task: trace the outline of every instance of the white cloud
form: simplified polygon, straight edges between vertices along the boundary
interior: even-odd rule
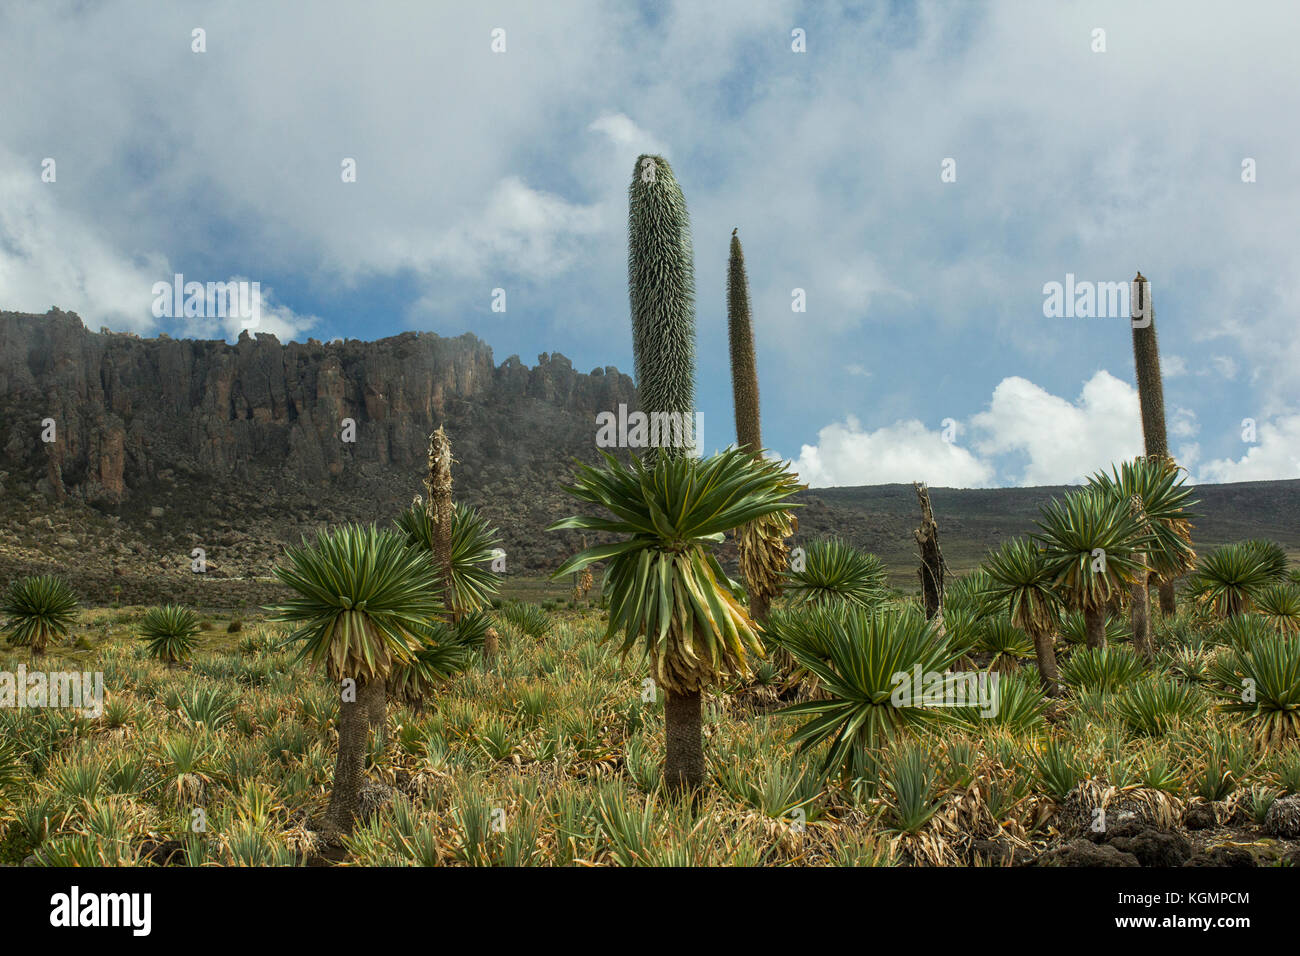
[[[1193,438],[1199,433],[1200,427],[1196,414],[1193,410],[1182,407],[1176,407],[1168,424],[1168,432],[1176,438]]]
[[[261,305],[257,325],[248,329],[250,335],[263,334],[272,334],[281,342],[302,340],[304,334],[318,323],[319,319],[315,316],[299,314],[289,307],[278,301],[273,289],[263,284],[260,288]],[[236,341],[245,326],[245,320],[234,315],[221,318],[188,320],[186,321],[219,325],[228,340]],[[236,282],[245,277],[233,277]]]
[[[977,487],[988,484],[993,476],[993,468],[979,460],[967,449],[944,440],[941,432],[929,430],[919,421],[903,421],[872,431],[864,431],[856,418],[850,415],[845,422],[828,425],[819,431],[817,445],[804,445],[794,466],[802,480],[815,487],[925,481],[934,486]]]
[[[1215,376],[1231,381],[1235,378],[1239,370],[1238,362],[1230,356],[1222,355],[1210,355],[1192,365],[1185,359],[1178,355],[1161,356],[1161,368],[1163,380],[1167,380],[1192,375],[1204,377]]]
[[[1199,443],[1189,442],[1178,447],[1175,452],[1175,459],[1179,464],[1190,475],[1196,475],[1196,468],[1201,456],[1201,451]]]
[[[143,255],[135,262],[122,254],[110,236],[105,236],[89,220],[62,204],[61,182],[45,183],[40,181],[40,167],[0,149],[0,293],[4,294],[0,309],[44,313],[51,305],[80,315],[87,326],[96,330],[103,324],[118,330],[146,332],[155,326],[150,313],[153,283],[159,276],[170,274],[165,258],[156,253]],[[56,165],[56,173],[66,177],[70,174]]]
[[[427,248],[417,250],[411,265],[420,265],[422,260],[437,263],[460,275],[475,276],[497,274],[503,283],[513,274],[539,278],[552,277],[572,267],[580,254],[579,239],[598,233],[604,227],[600,208],[573,204],[554,194],[532,188],[517,177],[509,176],[496,185],[483,208],[456,228],[447,232]]]
[[[658,155],[668,155],[671,151],[661,141],[642,129],[632,120],[623,113],[608,113],[600,117],[588,126],[589,131],[604,133],[616,147],[637,154],[648,153]]]
[[[1010,472],[1011,483],[1022,485],[1068,484],[1077,482],[1115,462],[1141,454],[1142,442],[1137,390],[1101,369],[1087,381],[1074,402],[1054,395],[1022,377],[1007,377],[995,388],[988,408],[956,428],[958,438],[969,429],[978,436],[970,448],[945,441],[943,432],[929,430],[919,421],[903,421],[872,431],[864,430],[855,417],[820,429],[817,445],[804,445],[795,466],[804,480],[815,486],[872,484],[924,480],[936,486],[977,487],[995,484],[1000,471]]]
[[[1237,364],[1231,357],[1219,355],[1210,358],[1211,365],[1218,374],[1224,378],[1231,380],[1235,378],[1237,373]]]
[[[872,431],[864,430],[856,417],[821,428],[816,445],[804,445],[794,466],[810,486],[859,485],[925,480],[936,486],[979,487],[994,484],[1000,470],[1012,483],[1026,486],[1076,483],[1115,462],[1140,455],[1143,450],[1137,390],[1101,369],[1086,382],[1074,402],[1058,396],[1021,377],[1006,377],[994,390],[989,407],[958,428],[958,434],[971,430],[978,436],[970,449],[944,441],[941,432],[928,430],[920,421],[903,421]],[[1257,441],[1238,459],[1225,458],[1201,463],[1201,448],[1198,442],[1185,442],[1176,449],[1177,460],[1203,484],[1300,478],[1300,414],[1284,414],[1257,425]],[[1175,438],[1194,438],[1201,429],[1191,409],[1175,408],[1169,430]],[[1018,474],[1012,474],[1011,459],[1026,462]]]
[[[1259,423],[1257,427],[1257,442],[1239,459],[1224,458],[1205,462],[1199,469],[1200,482],[1230,482],[1300,478],[1300,414],[1281,415],[1269,421]]]
[[[989,436],[975,443],[980,454],[992,456],[1015,454],[1028,461],[1013,483],[1024,485],[1074,483],[1115,461],[1139,455],[1143,449],[1137,389],[1100,369],[1085,383],[1078,398],[1073,402],[1055,395],[1019,376],[1006,378],[995,388],[989,408],[970,419],[973,427]]]

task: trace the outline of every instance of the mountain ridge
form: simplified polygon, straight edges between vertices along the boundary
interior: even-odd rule
[[[413,331],[382,339],[280,344],[273,335],[241,335],[239,341],[157,338],[87,329],[76,314],[55,309],[44,315],[0,312],[0,575],[0,583],[22,574],[56,570],[96,600],[219,602],[236,591],[251,603],[277,591],[269,571],[285,545],[339,521],[376,521],[384,525],[422,489],[428,433],[442,423],[452,437],[456,499],[479,508],[501,530],[509,574],[549,574],[579,543],[575,533],[547,534],[544,527],[572,512],[576,503],[560,489],[575,460],[596,461],[596,414],[638,404],[633,379],[610,365],[582,375],[561,353],[543,353],[531,368],[512,356],[496,364],[491,347],[469,332],[454,338]],[[809,489],[799,494],[800,542],[837,533],[885,559],[898,586],[914,584],[917,505],[911,484]],[[946,560],[959,573],[1007,535],[1032,532],[1037,507],[1066,486],[931,490]],[[1300,554],[1300,480],[1199,486],[1194,538],[1199,549],[1244,537],[1267,536]],[[202,549],[206,572],[192,573],[195,548]],[[55,441],[41,441],[52,420]],[[722,557],[735,557],[729,541]]]

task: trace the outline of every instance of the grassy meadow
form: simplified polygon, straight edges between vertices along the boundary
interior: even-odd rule
[[[1274,800],[1300,792],[1300,745],[1260,736],[1257,725],[1216,707],[1214,666],[1233,642],[1225,625],[1191,609],[1155,624],[1156,659],[1147,666],[1121,641],[1099,659],[1064,629],[1057,637],[1065,693],[1055,700],[1041,695],[1025,636],[985,629],[961,654],[960,665],[1000,675],[1001,707],[993,720],[959,708],[900,735],[854,775],[823,771],[824,745],[802,751],[790,738],[805,719],[777,713],[786,703],[810,696],[791,684],[776,647],[747,680],[727,681],[706,694],[702,713],[709,782],[693,799],[673,799],[660,785],[664,743],[662,693],[647,694],[645,660],[600,642],[607,612],[589,604],[576,608],[547,599],[545,607],[509,601],[492,611],[501,634],[500,651],[448,679],[420,709],[390,703],[385,726],[371,730],[358,826],[340,845],[325,846],[312,825],[325,807],[334,765],[337,688],[296,660],[284,626],[219,614],[205,619],[191,659],[173,668],[150,658],[138,636],[142,608],[82,610],[68,640],[50,647],[43,669],[103,671],[106,692],[103,715],[91,720],[66,709],[0,710],[0,862],[11,865],[360,865],[364,866],[723,865],[786,866],[998,865],[1024,863],[1093,829],[1098,813],[1182,832],[1201,857],[1246,852],[1259,866],[1291,863],[1299,844],[1269,835],[1264,826]],[[0,648],[0,672],[33,665],[23,648]],[[915,603],[895,593],[891,605]]]

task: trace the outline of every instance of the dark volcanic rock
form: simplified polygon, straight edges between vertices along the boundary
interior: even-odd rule
[[[580,375],[564,355],[544,353],[531,369],[514,357],[497,366],[488,346],[469,333],[454,339],[414,331],[376,341],[279,343],[274,336],[242,334],[237,344],[88,331],[75,314],[53,310],[45,316],[0,312],[0,487],[7,505],[0,517],[0,577],[43,567],[70,575],[138,576],[137,555],[146,553],[180,574],[188,569],[193,547],[205,548],[210,577],[264,577],[283,545],[338,519],[388,522],[422,487],[429,432],[442,423],[452,439],[456,499],[478,507],[501,529],[509,572],[547,572],[577,544],[577,534],[543,535],[544,525],[572,512],[573,502],[558,488],[575,458],[594,462],[597,412],[638,407],[633,381],[612,367]],[[68,538],[84,529],[102,533],[103,541]],[[52,514],[54,526],[14,523]],[[53,420],[55,441],[41,440],[45,420]],[[71,560],[53,561],[52,548],[65,548]],[[350,422],[356,440],[343,440]]]
[[[242,333],[238,342],[138,338],[132,334],[90,333],[75,314],[52,311],[44,317],[0,312],[0,392],[6,404],[4,444],[12,470],[59,485],[69,494],[86,499],[120,500],[144,493],[166,469],[193,479],[268,479],[315,485],[334,479],[340,486],[366,489],[390,471],[401,471],[400,484],[417,488],[430,430],[443,423],[454,436],[460,482],[479,484],[488,472],[503,478],[535,466],[559,464],[574,455],[593,458],[596,412],[636,402],[632,380],[611,368],[581,376],[563,355],[543,355],[531,370],[514,357],[496,367],[490,348],[469,333],[453,340],[415,331],[373,342],[279,343],[273,335]],[[40,441],[40,420],[54,418],[58,440],[47,445]],[[356,422],[356,442],[341,440],[345,418]],[[26,408],[37,418],[14,414]]]
[[[1183,823],[1188,830],[1201,830],[1214,828],[1217,824],[1213,807],[1209,803],[1198,801],[1187,804],[1184,814]]]
[[[1079,867],[1136,867],[1141,865],[1137,857],[1108,844],[1095,844],[1085,839],[1074,841],[1044,852],[1034,862],[1034,866]]]
[[[1142,866],[1181,866],[1192,854],[1192,843],[1182,834],[1134,822],[1129,822],[1114,828],[1106,834],[1106,843],[1117,850],[1133,855]]]
[[[1189,867],[1256,867],[1258,863],[1254,855],[1244,848],[1231,846],[1217,846],[1205,849],[1188,859],[1183,865]]]

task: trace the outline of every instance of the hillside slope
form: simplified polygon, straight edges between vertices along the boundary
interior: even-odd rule
[[[513,357],[496,365],[490,347],[468,334],[453,339],[415,331],[376,341],[280,343],[272,336],[241,337],[238,344],[89,332],[76,315],[53,310],[46,315],[0,314],[0,586],[19,574],[57,570],[93,601],[153,602],[170,599],[225,607],[268,600],[278,589],[267,576],[284,546],[327,524],[350,520],[387,522],[421,490],[428,432],[445,423],[453,442],[456,498],[480,508],[501,529],[509,574],[545,575],[578,545],[575,533],[547,534],[545,526],[572,511],[573,502],[560,489],[574,459],[595,460],[595,415],[637,401],[633,381],[613,367],[578,374],[564,355],[544,353],[532,369]],[[799,542],[837,533],[885,558],[899,587],[915,586],[917,503],[910,484],[809,490],[801,494]],[[1039,505],[1064,488],[931,489],[946,561],[959,574],[1005,537],[1032,530]],[[1300,480],[1198,487],[1197,548],[1247,537],[1270,537],[1300,555]],[[208,568],[201,576],[190,571],[193,549],[203,548]],[[55,421],[55,442],[41,441],[46,419]],[[355,442],[342,440],[346,419],[355,423]]]
[[[879,555],[890,566],[896,584],[910,588],[915,582],[916,552],[911,533],[918,525],[918,506],[912,485],[893,484],[867,487],[819,488],[804,493],[803,500],[809,505],[800,511],[801,533],[807,536],[838,534]],[[1068,490],[1066,486],[989,489],[930,488],[945,559],[951,570],[959,573],[976,565],[986,552],[1008,537],[1035,531],[1039,506]],[[1193,539],[1198,551],[1243,538],[1264,537],[1280,542],[1296,558],[1300,558],[1300,479],[1287,481],[1252,482],[1197,486]]]

